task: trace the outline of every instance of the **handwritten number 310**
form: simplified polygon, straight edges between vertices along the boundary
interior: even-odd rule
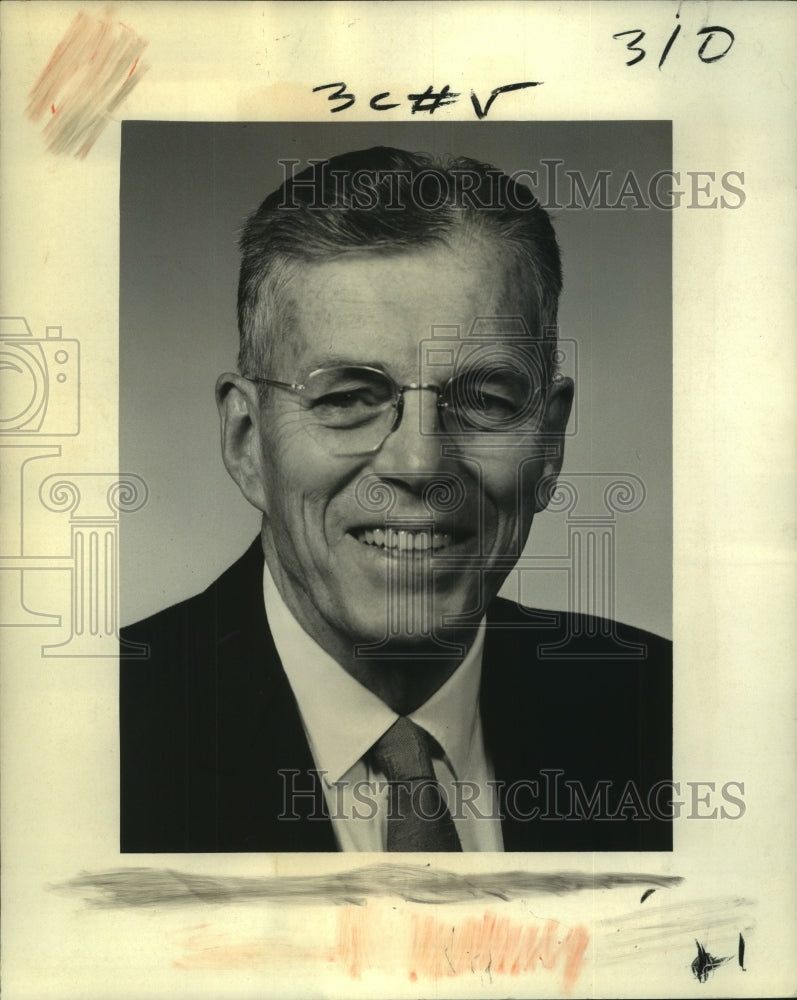
[[[727,55],[734,43],[735,37],[731,30],[721,26],[709,26],[700,29],[695,33],[699,36],[706,36],[697,53],[699,59],[706,64],[715,62]],[[636,28],[613,34],[613,38],[618,40],[627,36],[633,36],[626,44],[626,49],[635,55],[626,62],[626,66],[632,66],[644,59],[647,53],[639,44],[645,36],[645,30]],[[660,70],[682,27],[679,23],[673,31],[662,51],[658,66]],[[725,36],[726,46],[722,51],[707,54],[715,35]]]

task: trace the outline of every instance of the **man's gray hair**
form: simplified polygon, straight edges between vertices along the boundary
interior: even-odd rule
[[[486,236],[515,263],[520,279],[529,282],[527,322],[532,335],[549,337],[556,324],[558,301],[562,286],[560,254],[551,220],[528,187],[492,166],[464,157],[441,159],[388,147],[375,147],[309,163],[307,169],[287,178],[246,221],[239,244],[242,255],[238,288],[239,370],[246,375],[268,375],[271,351],[278,332],[290,322],[280,295],[297,265],[334,258],[349,252],[395,253],[435,245],[449,245],[455,236]]]

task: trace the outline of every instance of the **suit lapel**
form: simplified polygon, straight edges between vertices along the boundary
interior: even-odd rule
[[[536,774],[537,762],[534,758],[535,741],[532,736],[539,704],[539,693],[533,690],[534,665],[532,656],[527,663],[518,662],[517,643],[512,641],[515,630],[504,629],[489,617],[483,659],[480,707],[486,750],[492,762],[496,780],[501,783],[499,790],[502,816],[502,832],[505,851],[528,850],[528,825],[517,821],[517,808],[526,808],[526,802],[520,792],[515,805],[507,807],[507,792]]]
[[[314,764],[297,705],[271,637],[263,605],[262,588],[263,558],[259,538],[239,563],[219,580],[215,600],[218,636],[214,669],[217,747],[217,818],[223,842],[236,844],[235,850],[312,851],[333,851],[337,849],[332,827],[326,811],[320,779],[314,781]],[[294,809],[285,797],[291,781],[299,791],[314,787],[315,797],[297,797]],[[302,819],[279,818],[292,814],[304,815]]]

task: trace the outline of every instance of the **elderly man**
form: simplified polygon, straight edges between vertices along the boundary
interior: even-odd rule
[[[121,677],[122,845],[123,851],[489,851],[671,849],[666,793],[671,766],[670,647],[663,639],[628,627],[564,613],[535,612],[496,598],[523,549],[534,517],[554,491],[574,387],[554,365],[556,314],[561,282],[559,251],[549,218],[528,189],[494,168],[467,159],[441,161],[382,147],[319,161],[284,182],[248,220],[241,239],[239,372],[221,375],[216,385],[224,464],[248,501],[262,512],[262,531],[247,553],[203,593],[126,630],[124,639],[149,653],[123,661]]]

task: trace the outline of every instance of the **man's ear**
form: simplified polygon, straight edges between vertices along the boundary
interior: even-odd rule
[[[256,384],[234,373],[224,373],[217,379],[215,393],[220,419],[222,456],[226,468],[246,499],[255,507],[265,513],[267,504],[264,483],[263,459],[259,425],[260,417],[260,405]]]
[[[536,492],[535,513],[546,509],[555,490],[557,477],[561,469],[564,455],[564,434],[570,414],[574,392],[574,384],[572,379],[558,375],[555,376],[548,394],[543,425],[543,446],[545,450],[543,470]]]

